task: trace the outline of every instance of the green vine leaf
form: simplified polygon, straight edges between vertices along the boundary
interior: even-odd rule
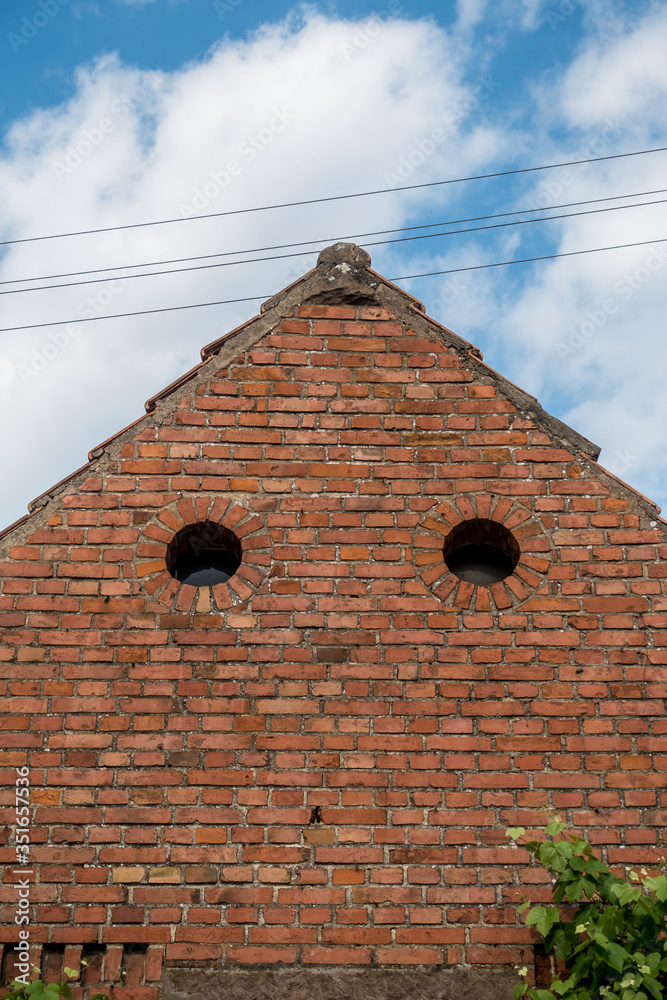
[[[664,874],[656,877],[648,877],[643,879],[643,885],[647,888],[655,893],[656,897],[659,901],[664,902],[667,900],[667,878]]]
[[[545,833],[549,836],[554,836],[566,829],[567,824],[562,822],[559,815],[555,814],[548,823],[545,828]]]
[[[19,980],[14,980],[9,991],[4,996],[1,1000],[62,1000],[72,1000],[72,992],[67,982],[53,982],[46,984],[42,979],[38,978],[26,984]],[[70,979],[77,979],[80,972],[66,967],[63,973]],[[105,994],[98,992],[92,996],[89,1000],[110,1000]],[[39,973],[39,968],[34,964],[32,968]]]
[[[563,960],[569,978],[554,976],[548,989],[526,987],[525,982],[518,984],[515,1000],[628,1000],[667,1000],[667,871],[651,877],[644,868],[624,878],[612,873],[596,855],[587,841],[569,831],[559,817],[553,817],[545,829],[546,840],[532,840],[522,844],[541,866],[555,878],[552,885],[553,906],[523,904],[519,909],[525,916],[526,925],[535,927],[544,939],[545,950]],[[561,916],[558,907],[562,903],[568,904],[569,910]]]

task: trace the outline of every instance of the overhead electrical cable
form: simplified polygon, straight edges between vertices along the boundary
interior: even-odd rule
[[[115,280],[121,280],[178,274],[186,274],[209,269],[278,260],[304,256],[304,251],[285,254],[279,254],[266,257],[227,261],[222,261],[185,268],[174,268],[165,270],[103,277],[31,287],[0,290],[0,295],[6,295],[103,283]],[[362,243],[360,247],[371,247],[490,230],[500,228],[595,214],[626,209],[664,204],[667,199],[656,199],[651,201],[620,205],[527,219],[509,221],[464,229],[433,233]]]
[[[389,280],[393,282],[440,275],[469,271],[529,262],[537,262],[541,261],[601,252],[619,249],[630,248],[667,242],[667,238],[657,239],[590,249],[557,253],[552,255],[545,255],[469,266],[403,276]]]
[[[73,324],[78,324],[105,320],[186,310],[191,309],[271,299],[275,293],[268,295],[264,294],[231,299],[134,311],[124,313],[46,322],[5,328],[0,328],[0,333],[15,332],[30,329],[34,329]],[[496,262],[401,276],[389,279],[391,283],[414,279],[517,264],[547,260],[635,247],[644,246],[667,242],[667,238],[648,240],[610,246]]]
[[[131,223],[109,227],[36,236],[0,241],[0,245],[13,245],[23,243],[88,235],[161,225],[174,224],[213,218],[217,218],[352,199],[411,190],[415,190],[485,179],[491,179],[595,162],[599,162],[666,151],[667,146],[589,158],[508,170],[469,176],[361,192],[231,210],[201,215],[157,220],[149,222]]]
[[[2,280],[1,285],[50,280],[59,278],[74,277],[105,272],[189,262],[222,257],[236,256],[251,253],[261,253],[273,250],[290,249],[301,246],[320,246],[328,241],[320,239],[312,239],[306,241],[193,256],[182,258],[175,258],[132,264],[117,265],[100,268],[54,274]],[[521,209],[478,216],[396,228],[349,235],[340,239],[360,239],[378,235],[385,235],[449,225],[458,225],[515,215],[524,215],[544,211],[555,211],[561,209],[637,197],[644,197],[656,194],[667,193],[666,188],[584,200],[553,205]],[[111,281],[118,275],[107,275]],[[303,251],[300,255],[315,251]]]

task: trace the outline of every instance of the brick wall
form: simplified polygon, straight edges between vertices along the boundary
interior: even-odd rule
[[[211,351],[199,370],[152,405],[148,417],[104,447],[103,454],[0,542],[0,690],[3,695],[3,941],[16,942],[13,825],[15,767],[30,766],[32,817],[31,944],[85,951],[104,982],[122,979],[133,995],[154,995],[162,956],[168,964],[488,965],[532,962],[533,931],[523,927],[515,909],[520,894],[549,899],[547,880],[501,833],[505,824],[540,827],[550,806],[587,833],[612,864],[649,863],[665,851],[667,546],[656,508],[599,468],[570,432],[484,365],[470,346],[425,318],[410,299],[381,283],[372,304],[309,305],[303,286]],[[521,561],[511,578],[490,588],[463,583],[446,570],[441,547],[455,524],[476,516],[502,522],[521,543]],[[228,525],[243,542],[241,572],[211,590],[178,584],[165,569],[165,548],[179,528],[204,518]]]

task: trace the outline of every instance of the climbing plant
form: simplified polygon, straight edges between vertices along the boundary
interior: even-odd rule
[[[526,913],[526,925],[535,927],[543,937],[546,951],[563,960],[567,972],[554,975],[548,988],[531,988],[525,980],[527,968],[519,969],[521,980],[514,992],[514,1000],[558,1000],[661,1000],[667,981],[667,878],[663,870],[651,877],[646,870],[630,871],[628,880],[614,873],[596,856],[588,842],[572,832],[556,815],[545,828],[546,840],[525,840],[525,828],[507,828],[507,838],[520,843],[552,876],[553,906],[531,905],[525,898],[519,910]],[[563,919],[558,908],[560,904],[577,906],[571,919]]]
[[[15,979],[12,983],[10,989],[1,1000],[61,1000],[72,1000],[72,992],[68,981],[77,979],[80,973],[76,970],[65,967],[64,972],[66,979],[62,981],[55,981],[47,984],[39,977],[25,984],[22,980]],[[88,1000],[108,1000],[107,996],[100,991],[91,996]],[[36,964],[32,968],[39,973],[39,968]],[[86,965],[85,960],[81,964]]]

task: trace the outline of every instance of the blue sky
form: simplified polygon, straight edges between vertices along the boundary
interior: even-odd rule
[[[311,239],[316,247],[364,233],[540,207],[559,215],[559,204],[624,195],[615,205],[660,199],[667,162],[666,152],[584,166],[211,220],[197,218],[212,212],[482,174],[667,145],[663,111],[667,94],[667,6],[646,0],[460,0],[436,5],[420,0],[390,0],[381,7],[356,0],[299,5],[261,0],[6,0],[0,11],[0,239],[7,240],[171,218],[191,220],[168,226],[7,245],[0,260],[0,328],[275,292],[312,266],[315,254],[168,276],[130,279],[130,265]],[[667,424],[666,243],[402,282],[435,318],[481,347],[489,364],[539,398],[544,407],[602,446],[601,463],[665,507],[667,503]],[[199,347],[256,313],[257,302],[0,334],[0,455],[5,473],[0,512],[3,525],[21,516],[27,503],[84,462],[88,450],[142,413],[144,399],[197,363]],[[667,211],[655,205],[368,248],[375,268],[390,277],[667,237]],[[117,266],[98,284],[18,293],[14,280]]]
[[[375,12],[385,18],[392,13],[410,19],[429,18],[450,29],[459,22],[461,6],[454,3],[433,4],[422,0],[394,0],[383,7],[351,0],[298,5],[287,0],[202,0],[149,0],[145,2],[86,2],[50,0],[23,3],[8,1],[2,10],[2,26],[12,57],[5,52],[1,68],[3,125],[36,107],[54,107],[72,95],[73,70],[107,52],[117,52],[126,65],[171,72],[201,58],[224,37],[245,38],[263,24],[277,22],[305,7],[362,24]],[[531,31],[509,30],[503,39],[503,24],[507,19],[508,5],[490,4],[476,27],[478,36],[495,49],[494,72],[514,98],[524,90],[527,79],[544,69],[557,67],[576,45],[582,34],[583,4],[560,0],[544,8]],[[530,17],[531,4],[514,3],[514,15]],[[484,5],[467,4],[474,16]],[[31,22],[39,14],[37,27]],[[48,18],[43,28],[38,24]]]

